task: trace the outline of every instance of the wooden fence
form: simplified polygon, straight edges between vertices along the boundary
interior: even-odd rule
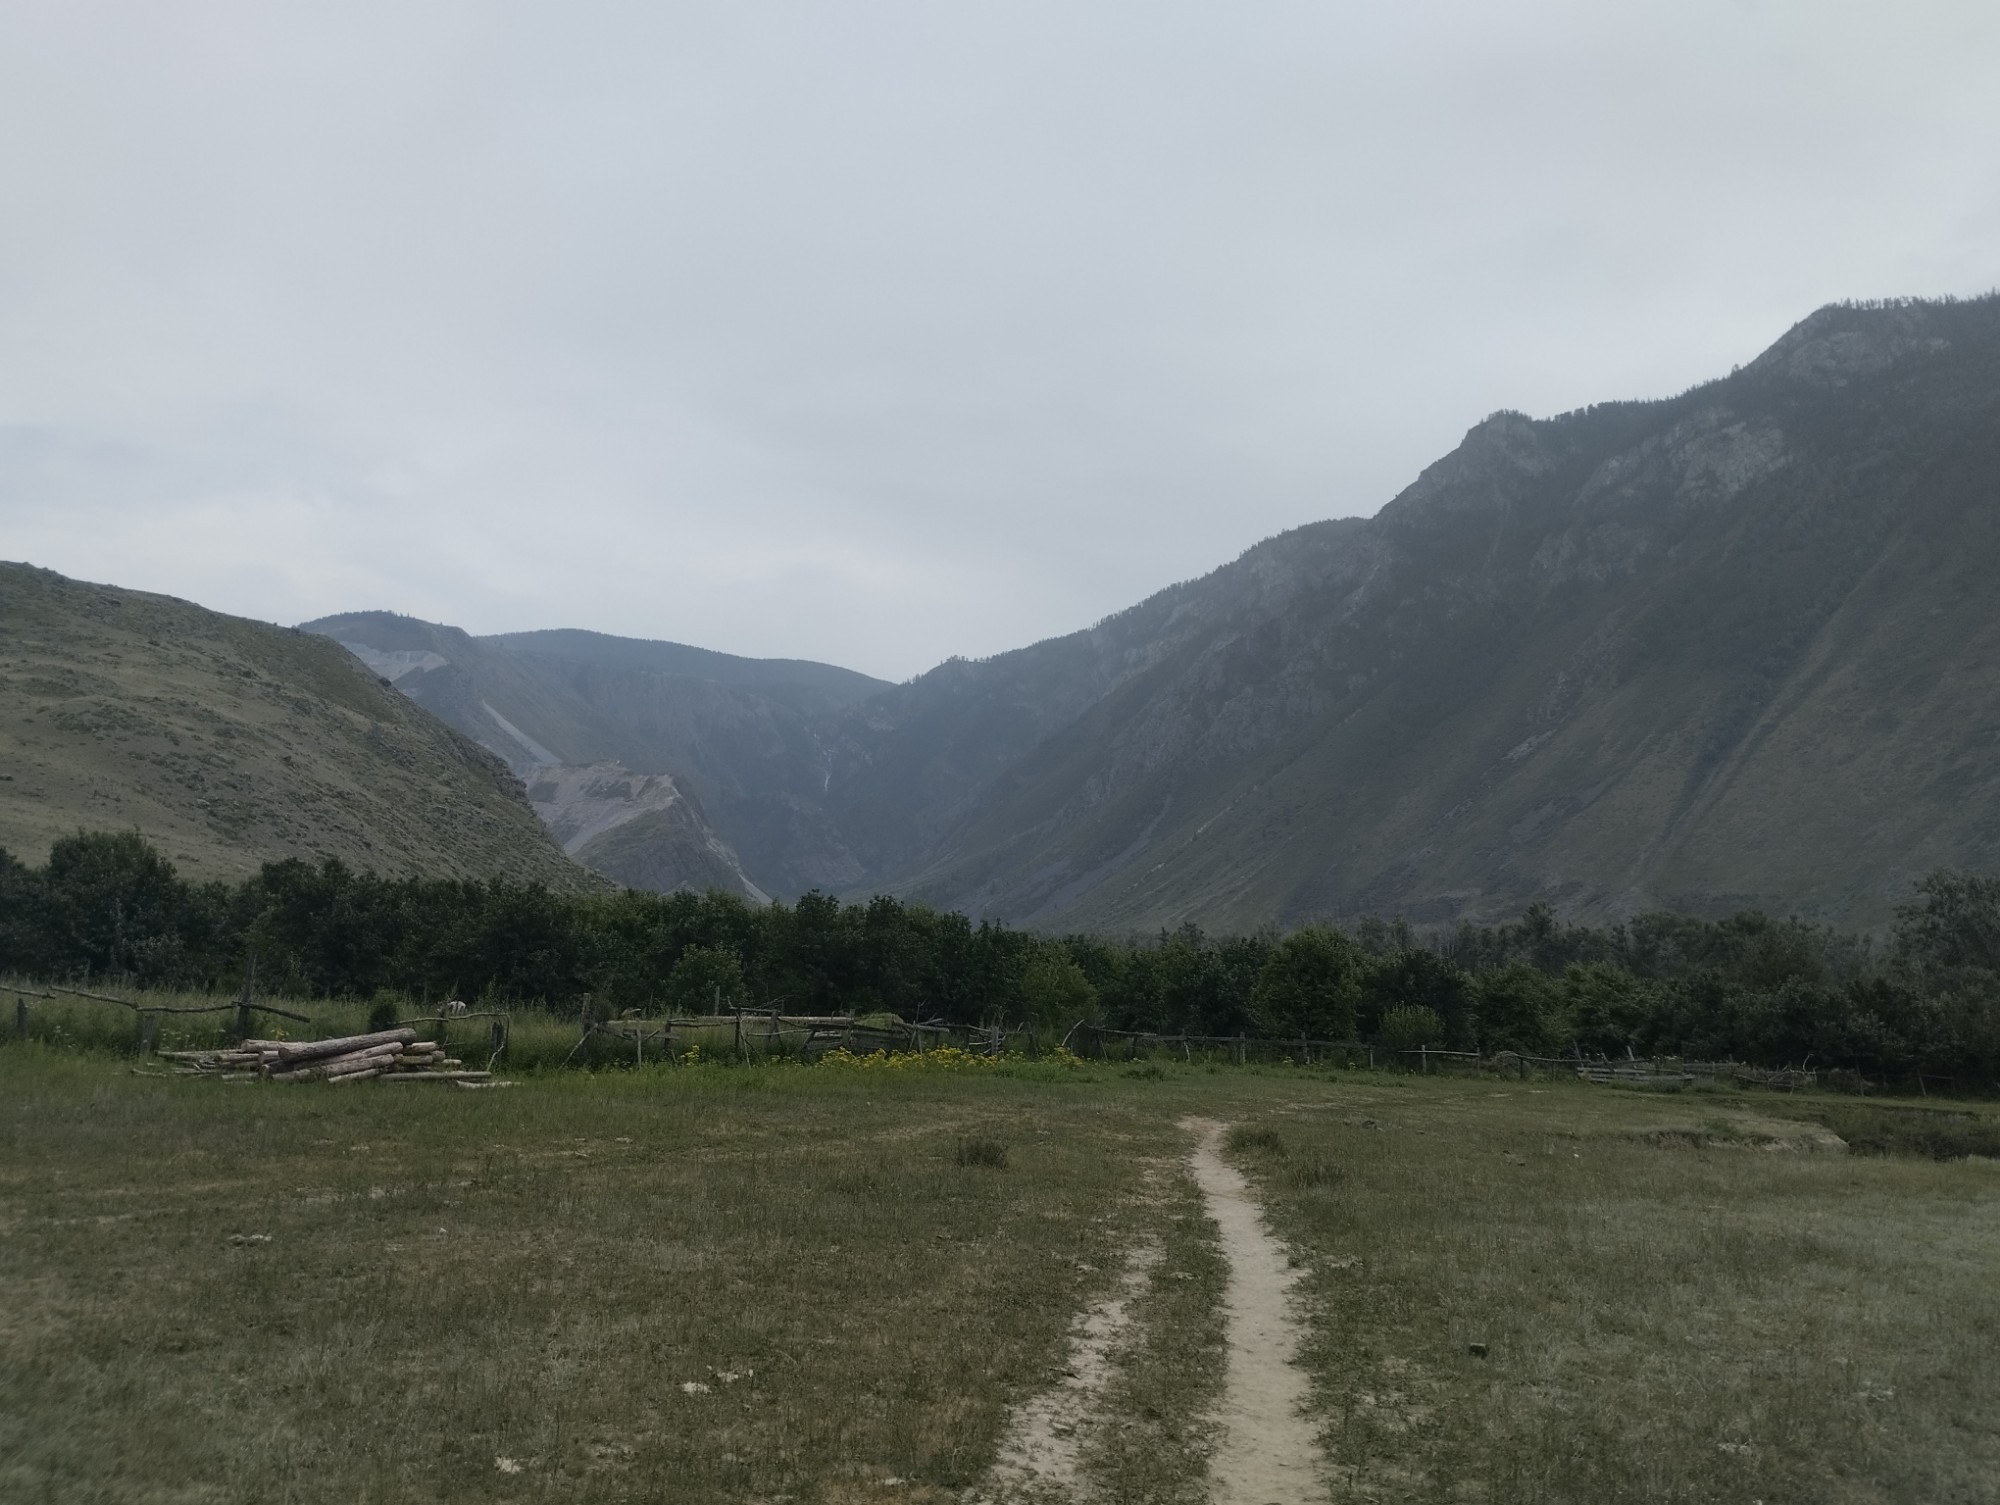
[[[1793,1091],[1821,1086],[1824,1073],[1803,1067],[1771,1069],[1740,1063],[1671,1058],[1548,1057],[1515,1052],[1479,1053],[1419,1047],[1402,1051],[1363,1041],[1123,1030],[1078,1020],[1060,1044],[1086,1059],[1133,1062],[1163,1056],[1189,1063],[1279,1063],[1528,1077],[1576,1077],[1596,1084],[1670,1088],[1706,1083]],[[1041,1035],[1027,1027],[783,1013],[774,1007],[698,1015],[586,1022],[569,1061],[595,1037],[630,1047],[635,1062],[682,1060],[691,1045],[711,1046],[726,1036],[728,1057],[743,1061],[784,1055],[813,1060],[837,1048],[863,1055],[879,1050],[921,1052],[946,1046],[997,1056],[1011,1052],[1037,1059],[1043,1051]],[[135,1014],[135,1048],[143,1055],[156,1049],[160,1016],[235,1013],[234,1032],[239,1039],[252,1035],[252,1015],[261,1013],[311,1025],[310,1017],[258,1000],[251,984],[227,1002],[196,1006],[144,1003],[61,984],[46,983],[35,989],[14,985],[16,1036],[29,1035],[29,1000],[76,997],[123,1007]],[[472,1011],[404,1021],[450,1024],[473,1018],[491,1019],[489,1067],[506,1051],[509,1017],[501,1011]],[[1852,1072],[1838,1072],[1829,1084],[1847,1091],[1899,1085],[1866,1081]],[[1964,1091],[1964,1083],[1919,1073],[1917,1090]]]
[[[630,1045],[636,1065],[651,1059],[679,1062],[691,1046],[712,1046],[725,1035],[729,1058],[743,1061],[781,1056],[815,1059],[839,1048],[862,1056],[878,1051],[919,1053],[949,1045],[993,1056],[1016,1051],[1033,1059],[1041,1055],[1036,1033],[1029,1028],[868,1019],[846,1015],[788,1015],[775,1010],[741,1010],[719,1014],[587,1021],[569,1060],[594,1038],[607,1038]]]
[[[29,1034],[29,998],[54,1000],[66,996],[116,1005],[134,1011],[137,1051],[147,1055],[156,1048],[160,1016],[199,1015],[235,1012],[235,1038],[249,1038],[253,1033],[251,1014],[262,1013],[311,1025],[309,1016],[256,1000],[252,986],[247,983],[233,1000],[213,1005],[190,1006],[143,1003],[60,984],[45,983],[39,991],[14,986],[6,989],[16,994],[15,1031],[17,1038],[26,1039]]]

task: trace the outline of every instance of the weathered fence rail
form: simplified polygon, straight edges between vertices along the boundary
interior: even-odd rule
[[[1712,1083],[1794,1092],[1823,1085],[1823,1073],[1806,1067],[1764,1068],[1743,1063],[1666,1057],[1624,1058],[1466,1052],[1424,1046],[1400,1050],[1364,1041],[1119,1029],[1080,1019],[1062,1038],[1062,1047],[1088,1059],[1111,1061],[1177,1056],[1185,1062],[1277,1063],[1511,1076],[1575,1077],[1595,1084],[1666,1088]],[[726,1054],[741,1061],[787,1054],[811,1060],[839,1048],[863,1055],[879,1050],[921,1052],[946,1046],[997,1056],[1011,1052],[1038,1058],[1043,1042],[1040,1032],[1026,1026],[982,1025],[831,1014],[791,1014],[775,1008],[747,1008],[710,1014],[587,1021],[564,1063],[571,1062],[595,1038],[630,1046],[634,1062],[683,1060],[690,1045],[710,1046],[727,1039]],[[208,1005],[150,1003],[57,983],[5,988],[16,996],[15,1034],[29,1037],[29,1000],[74,997],[131,1009],[138,1021],[137,1049],[145,1055],[157,1048],[159,1017],[235,1012],[238,1039],[249,1037],[250,1015],[260,1013],[312,1025],[310,1016],[257,1000],[248,986],[235,999]],[[479,1018],[491,1019],[489,1069],[505,1055],[510,1021],[504,1010],[471,1010],[402,1021],[447,1026]],[[1852,1091],[1877,1086],[1843,1071],[1830,1084]],[[1960,1082],[1920,1074],[1914,1082],[1920,1092],[1933,1084],[1956,1091]]]

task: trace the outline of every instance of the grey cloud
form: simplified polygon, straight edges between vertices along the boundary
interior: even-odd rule
[[[386,605],[492,630],[568,623],[758,653],[818,655],[891,676],[1076,627],[1298,521],[1372,511],[1486,412],[1666,393],[1749,358],[1810,307],[1836,297],[1982,290],[1995,281],[2000,34],[1986,4],[1733,3],[1350,5],[211,4],[17,6],[0,17],[0,426],[0,553],[279,619]]]

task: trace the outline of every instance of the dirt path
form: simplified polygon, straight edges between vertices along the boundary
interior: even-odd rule
[[[1065,1375],[1056,1385],[1031,1399],[1015,1413],[988,1479],[969,1497],[973,1505],[997,1505],[1001,1502],[1070,1501],[1089,1497],[1081,1472],[1082,1451],[1093,1429],[1103,1423],[1102,1402],[1119,1354],[1137,1338],[1131,1310],[1161,1252],[1157,1244],[1146,1242],[1132,1248],[1115,1289],[1078,1319],[1072,1331]]]
[[[1182,1125],[1199,1136],[1191,1167],[1231,1268],[1226,1289],[1227,1361],[1224,1397],[1214,1417],[1220,1433],[1210,1466],[1213,1505],[1307,1505],[1328,1500],[1324,1467],[1312,1427],[1303,1414],[1310,1390],[1305,1376],[1293,1362],[1297,1334],[1289,1309],[1294,1274],[1283,1245],[1267,1231],[1245,1178],[1220,1157],[1223,1124],[1191,1118]]]

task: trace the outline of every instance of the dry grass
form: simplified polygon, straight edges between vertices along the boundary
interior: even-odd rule
[[[1778,1118],[1824,1106],[1782,1099],[1661,1101],[1605,1089],[1418,1083],[1365,1088],[1281,1115],[1281,1143],[1245,1151],[1277,1221],[1307,1261],[1316,1328],[1309,1353],[1326,1417],[1326,1440],[1352,1498],[1368,1500],[1593,1501],[1995,1501],[2000,1487],[2000,1163],[1871,1158],[1803,1149],[1813,1132]]]
[[[1073,1316],[1105,1292],[1135,1240],[1161,1245],[1137,1311],[1144,1336],[1111,1384],[1114,1424],[1093,1431],[1084,1470],[1111,1501],[1196,1501],[1220,1337],[1218,1252],[1181,1167],[1180,1117],[1192,1110],[1248,1125],[1232,1144],[1308,1269],[1309,1360],[1331,1455],[1353,1498],[1391,1500],[1988,1501],[2000,1472],[1999,1170],[1991,1163],[1760,1150],[1812,1105],[1271,1070],[982,1074],[722,1067],[534,1077],[505,1093],[359,1086],[318,1090],[134,1077],[122,1061],[9,1044],[0,1060],[0,1497],[14,1502],[952,1500],[990,1464],[1009,1407],[1052,1383]],[[1005,1145],[1005,1165],[955,1163],[974,1140]]]
[[[1030,1082],[714,1068],[535,1081],[501,1094],[422,1088],[304,1092],[251,1082],[137,1080],[117,1066],[18,1047],[0,1052],[6,1135],[0,1207],[13,1297],[0,1347],[0,1493],[9,1500],[867,1499],[891,1477],[899,1500],[968,1484],[988,1462],[1009,1402],[1042,1386],[1073,1312],[1118,1262],[1141,1159],[1170,1148],[1171,1130],[1095,1096]],[[1007,1125],[1008,1170],[953,1165],[954,1143]]]

